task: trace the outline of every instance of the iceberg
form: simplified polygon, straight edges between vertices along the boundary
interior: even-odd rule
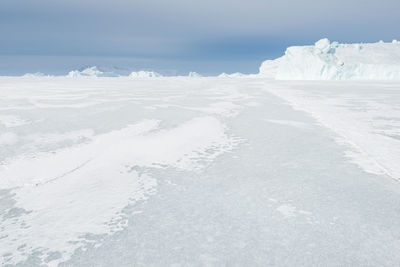
[[[229,74],[225,73],[221,73],[218,77],[227,78],[232,78],[243,77],[248,76],[242,73],[237,72],[235,73]]]
[[[312,46],[295,46],[287,48],[284,56],[275,60],[268,60],[263,62],[260,67],[259,76],[280,80],[400,80],[400,42],[394,40],[390,43],[385,43],[382,41],[376,43],[354,44],[340,44],[337,42],[331,42],[326,38],[318,41]]]
[[[45,76],[49,77],[49,75],[47,75],[41,72],[38,72],[34,73],[27,73],[22,76],[25,77],[47,77]]]
[[[202,75],[198,74],[200,73],[194,72],[189,72],[188,77],[202,77]]]
[[[115,77],[128,76],[129,74],[129,70],[121,69],[123,68],[109,67],[103,67],[91,66],[93,67],[84,68],[80,70],[74,70],[69,72],[67,76],[70,77]]]
[[[69,72],[67,76],[70,77],[83,77],[87,76],[92,77],[98,77],[103,75],[104,73],[101,71],[95,66],[87,68],[86,68],[80,71],[78,70],[74,70]]]
[[[140,71],[136,72],[132,72],[129,76],[129,77],[134,78],[147,78],[162,77],[162,75],[156,72],[152,71]]]
[[[259,69],[259,75],[265,78],[275,79],[279,65],[282,60],[283,57],[281,57],[274,60],[267,60],[263,62],[262,63]]]

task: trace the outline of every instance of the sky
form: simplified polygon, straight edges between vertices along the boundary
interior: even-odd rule
[[[0,0],[0,75],[19,75],[28,72],[41,72],[58,75],[65,74],[70,70],[92,65],[124,68],[132,70],[154,70],[167,75],[184,74],[192,70],[207,75],[228,72],[257,73],[260,63],[267,59],[273,59],[283,55],[287,46],[312,44],[319,39],[326,37],[333,41],[346,42],[376,42],[380,40],[389,41],[400,38],[400,0],[394,0],[262,0],[126,0]]]

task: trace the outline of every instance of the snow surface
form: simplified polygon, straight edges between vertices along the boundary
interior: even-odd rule
[[[27,266],[248,266],[394,266],[400,262],[400,183],[400,170],[397,163],[400,156],[400,82],[348,82],[276,81],[269,78],[239,77],[205,77],[198,79],[183,77],[164,77],[160,79],[133,79],[129,77],[88,77],[84,79],[72,79],[68,77],[0,77],[0,265]]]
[[[400,80],[400,42],[395,40],[391,43],[377,42],[379,43],[344,44],[340,44],[336,42],[331,42],[327,39],[321,39],[312,46],[295,46],[287,48],[284,56],[278,59],[265,61],[260,67],[260,75],[266,77],[273,78],[279,80]]]
[[[399,162],[400,150],[400,114],[399,105],[400,101],[398,97],[399,83],[385,83],[381,84],[373,83],[350,83],[345,86],[341,83],[331,83],[327,84],[302,82],[302,84],[295,83],[283,86],[279,85],[280,90],[272,90],[268,87],[268,91],[289,101],[294,108],[307,112],[325,126],[336,132],[339,136],[338,141],[347,145],[353,149],[345,153],[365,170],[377,174],[384,174],[391,178],[400,180],[400,166]],[[321,86],[325,90],[320,90]],[[379,92],[376,88],[380,88]]]

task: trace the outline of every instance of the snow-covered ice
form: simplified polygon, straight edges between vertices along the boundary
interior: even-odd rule
[[[222,266],[396,266],[400,261],[400,172],[398,161],[400,157],[400,82],[322,81],[279,81],[260,76],[233,75],[226,77],[167,77],[147,79],[156,75],[146,75],[131,77],[86,77],[78,80],[67,77],[0,77],[0,264],[6,266]],[[326,54],[333,44],[324,41],[315,46]]]
[[[326,84],[322,83],[297,83],[278,85],[279,91],[268,86],[268,91],[285,99],[295,108],[307,112],[322,124],[338,134],[338,141],[348,145],[352,151],[346,153],[365,170],[375,173],[381,173],[400,181],[400,120],[400,100],[398,92],[400,88],[400,83],[364,83],[339,82]]]

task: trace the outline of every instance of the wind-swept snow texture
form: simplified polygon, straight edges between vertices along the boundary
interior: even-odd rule
[[[268,91],[288,101],[295,108],[307,112],[325,126],[339,134],[338,142],[345,144],[351,148],[346,155],[368,172],[385,175],[396,180],[400,180],[400,108],[399,83],[375,83],[335,82],[326,83],[320,82],[295,82],[284,84],[277,84],[278,90],[267,85]]]
[[[235,75],[227,77],[165,77],[158,79],[123,77],[89,77],[74,79],[67,77],[0,77],[0,266],[320,266],[396,266],[400,261],[400,183],[393,178],[399,178],[400,139],[399,82],[290,82]]]
[[[160,128],[165,122],[159,119],[141,119],[125,125],[124,118],[116,125],[117,129],[98,130],[105,133],[93,134],[94,130],[78,129],[61,133],[62,129],[55,126],[43,111],[54,110],[54,119],[76,128],[74,121],[69,121],[69,116],[95,104],[99,107],[98,112],[112,112],[120,107],[119,103],[131,103],[140,109],[148,107],[137,103],[151,97],[144,91],[125,91],[127,98],[123,97],[118,90],[108,92],[104,90],[71,88],[67,89],[55,89],[44,85],[40,88],[30,85],[28,91],[11,92],[1,87],[2,104],[0,109],[2,113],[11,110],[19,110],[19,106],[9,106],[14,100],[31,102],[21,109],[33,110],[33,118],[29,118],[31,130],[22,134],[16,134],[11,130],[27,123],[17,115],[0,115],[0,122],[3,126],[0,136],[1,159],[0,172],[0,189],[14,188],[11,192],[15,207],[7,212],[17,212],[18,216],[5,217],[1,224],[1,242],[0,249],[3,259],[3,264],[27,260],[29,255],[36,253],[41,260],[52,265],[69,258],[76,248],[91,242],[83,236],[89,234],[93,235],[110,234],[120,229],[127,221],[122,211],[125,206],[146,199],[156,191],[157,180],[137,169],[170,167],[186,170],[196,171],[219,155],[232,149],[238,141],[226,134],[226,129],[219,119],[207,114],[220,114],[224,116],[225,109],[235,109],[235,106],[226,106],[224,110],[215,109],[218,103],[210,106],[210,112],[199,112],[199,115],[177,123],[168,127]],[[61,86],[66,79],[57,78],[57,83]],[[31,90],[34,95],[23,96]],[[43,132],[46,127],[50,133]],[[83,127],[91,127],[85,123]]]
[[[336,42],[331,42],[327,39],[321,39],[312,46],[296,46],[287,48],[284,56],[275,60],[270,60],[263,62],[260,68],[260,75],[266,77],[274,78],[278,80],[400,80],[400,42],[395,40],[391,43],[377,42],[379,43],[344,44],[340,44]]]

